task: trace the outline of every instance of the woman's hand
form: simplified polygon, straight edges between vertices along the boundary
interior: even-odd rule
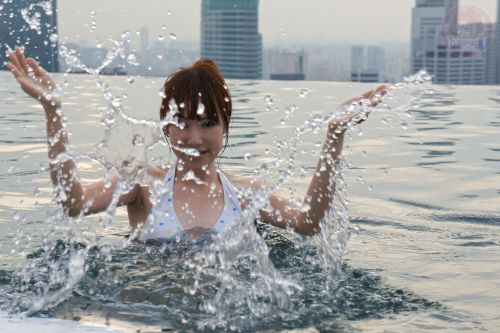
[[[29,95],[39,101],[46,110],[51,110],[61,108],[61,99],[56,93],[56,86],[51,76],[32,58],[26,59],[21,48],[17,47],[15,51],[8,51],[8,55],[9,61],[6,65],[11,71],[23,90]]]
[[[345,132],[347,128],[348,124],[355,123],[353,124],[358,124],[366,120],[367,114],[366,113],[362,114],[355,112],[349,111],[346,107],[346,112],[345,112],[330,119],[329,123],[328,121],[329,132],[333,131],[337,133]],[[379,85],[376,89],[365,92],[360,97],[356,97],[349,100],[341,104],[340,108],[345,106],[354,105],[365,101],[370,107],[374,107],[380,103],[382,97],[386,92],[386,85]]]

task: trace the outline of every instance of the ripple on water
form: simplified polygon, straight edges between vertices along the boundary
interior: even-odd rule
[[[88,268],[84,277],[63,302],[54,307],[34,313],[33,315],[108,322],[124,320],[138,327],[151,326],[167,329],[198,329],[197,325],[211,315],[194,309],[199,309],[200,301],[214,294],[217,290],[213,280],[204,281],[205,285],[192,297],[184,288],[193,282],[190,272],[183,267],[183,261],[194,249],[185,247],[151,246],[133,244],[126,249],[110,251],[106,248],[91,248],[86,263]],[[228,325],[237,324],[240,329],[293,329],[310,327],[325,328],[337,325],[344,326],[343,322],[382,318],[390,314],[430,310],[440,308],[439,304],[418,296],[407,290],[394,287],[388,284],[378,275],[368,270],[358,269],[345,265],[343,274],[335,283],[325,284],[324,271],[310,262],[316,254],[316,248],[306,246],[300,248],[280,234],[267,232],[266,241],[270,248],[271,259],[280,272],[297,279],[304,288],[292,296],[292,303],[289,308],[277,310],[271,315],[254,319],[245,304],[241,304],[233,309],[234,313],[228,316]],[[11,271],[0,271],[1,304],[4,309],[23,311],[30,303],[30,297],[35,297],[41,282],[49,278],[49,271],[41,269],[51,263],[68,261],[72,249],[86,247],[82,244],[71,245],[59,240],[50,253],[41,250],[29,255],[40,268],[35,279],[22,281],[17,274]],[[244,278],[249,272],[244,271],[234,272]]]

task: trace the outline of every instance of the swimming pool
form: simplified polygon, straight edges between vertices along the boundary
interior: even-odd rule
[[[292,277],[303,288],[294,293],[286,309],[263,306],[257,320],[242,307],[225,319],[228,328],[252,331],[316,328],[323,331],[421,331],[428,330],[455,331],[462,329],[494,331],[500,323],[500,120],[500,88],[485,86],[436,86],[434,94],[426,97],[421,108],[413,112],[404,130],[394,114],[374,112],[360,131],[354,131],[345,153],[351,166],[346,175],[349,193],[351,222],[355,228],[348,246],[343,277],[325,290],[324,275],[303,261],[313,255],[314,248],[293,246],[293,235],[283,231],[261,230],[269,247],[271,260],[283,276]],[[94,249],[87,272],[70,297],[55,307],[35,312],[36,316],[72,319],[134,329],[157,331],[161,329],[184,330],[194,329],[207,318],[200,309],[200,297],[208,297],[215,292],[208,281],[206,293],[192,297],[174,283],[181,278],[174,250],[133,245],[123,249]],[[22,284],[17,285],[17,293],[6,294],[15,278],[12,272],[26,264],[26,254],[35,258],[44,247],[54,257],[63,257],[68,246],[62,238],[73,226],[61,225],[60,231],[45,235],[46,222],[55,211],[51,202],[51,188],[47,170],[46,143],[42,112],[35,102],[23,96],[6,72],[0,72],[0,91],[2,96],[0,176],[2,180],[0,199],[0,281],[3,293],[0,303],[4,311],[22,294]],[[246,174],[272,159],[280,140],[289,137],[295,128],[306,120],[332,109],[341,102],[373,87],[365,84],[307,82],[229,81],[235,107],[228,148],[220,163],[224,170]],[[107,109],[102,97],[89,75],[59,75],[56,81],[65,82],[64,109],[72,135],[70,141],[77,151],[88,151],[104,134],[99,113]],[[157,78],[140,78],[130,85],[124,77],[104,77],[115,94],[121,96],[127,112],[141,119],[156,119],[160,101],[158,91],[163,82]],[[87,218],[76,233],[100,235],[109,244],[120,244],[127,231],[126,212],[121,210],[108,230],[99,229],[99,216]],[[315,164],[314,153],[325,135],[321,132],[304,136],[296,163],[309,171]],[[79,166],[84,179],[99,177],[102,173],[89,160],[81,160]],[[303,193],[307,181],[296,175],[283,192]],[[166,147],[158,147],[158,156],[170,157]]]

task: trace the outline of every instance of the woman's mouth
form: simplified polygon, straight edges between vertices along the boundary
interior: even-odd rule
[[[192,148],[194,149],[192,150],[197,152],[194,157],[197,157],[206,155],[208,153],[208,149],[202,149]]]

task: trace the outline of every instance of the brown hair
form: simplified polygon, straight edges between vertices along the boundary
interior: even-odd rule
[[[232,109],[231,96],[223,78],[214,62],[208,59],[201,59],[196,62],[190,67],[184,68],[173,74],[167,79],[164,85],[164,93],[160,110],[160,118],[164,119],[169,110],[169,102],[172,98],[178,106],[180,112],[188,119],[197,119],[201,116],[197,114],[199,101],[204,104],[206,117],[219,125],[221,121],[227,135],[228,132]]]

